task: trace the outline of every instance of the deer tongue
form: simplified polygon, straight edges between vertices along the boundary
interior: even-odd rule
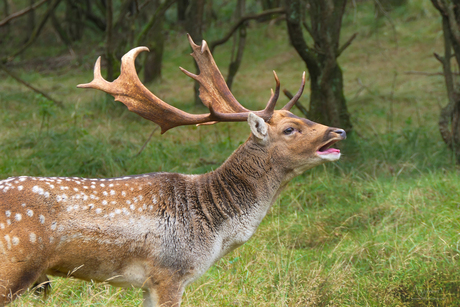
[[[329,148],[323,151],[318,151],[317,153],[321,155],[328,154],[336,153],[340,153],[340,150],[335,148]]]

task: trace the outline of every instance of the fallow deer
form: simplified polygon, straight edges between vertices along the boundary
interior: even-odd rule
[[[70,276],[84,280],[105,281],[115,286],[143,288],[144,306],[180,306],[184,287],[199,277],[223,256],[249,240],[281,191],[292,178],[317,165],[340,159],[340,151],[329,146],[347,137],[344,130],[325,126],[297,116],[289,111],[302,93],[305,83],[305,72],[299,91],[291,101],[279,111],[274,108],[279,95],[280,83],[275,73],[276,87],[264,110],[252,112],[240,105],[226,85],[204,40],[200,47],[188,37],[201,74],[196,75],[181,68],[184,73],[200,83],[200,97],[209,110],[208,114],[189,114],[169,105],[152,94],[140,81],[136,73],[134,63],[136,56],[148,48],[139,46],[122,57],[121,74],[113,83],[103,79],[100,70],[100,57],[96,62],[93,81],[77,87],[98,89],[110,94],[123,103],[132,111],[158,124],[163,132],[181,125],[198,125],[229,121],[247,121],[252,132],[247,140],[218,169],[202,175],[188,175],[172,173],[154,173],[107,179],[96,179],[53,177],[15,177],[0,181],[0,307],[5,305],[16,298],[35,282],[47,280],[47,275]]]

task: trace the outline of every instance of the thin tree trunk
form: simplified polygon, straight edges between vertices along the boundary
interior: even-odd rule
[[[114,79],[114,64],[113,43],[113,31],[112,33],[113,27],[113,11],[112,0],[106,0],[106,54],[107,68],[107,72],[106,79],[110,81]]]
[[[147,83],[157,80],[161,79],[161,73],[164,45],[163,22],[164,19],[162,14],[155,19],[155,23],[152,27],[149,32],[148,39],[148,44],[147,44],[150,48],[150,52],[146,55],[144,65],[144,82]],[[153,4],[153,9],[157,10],[160,5],[159,0],[155,0]]]
[[[205,0],[190,0],[187,10],[188,13],[186,17],[185,26],[185,30],[190,34],[192,38],[196,43],[200,44],[203,38],[202,33]],[[194,87],[194,95],[195,105],[200,106],[202,105],[201,101],[199,97],[199,83],[195,80]],[[199,70],[196,62],[194,60],[195,70],[199,74]]]
[[[443,30],[444,44],[444,57],[435,53],[435,57],[442,63],[448,99],[448,103],[441,111],[438,124],[441,136],[448,147],[453,151],[457,164],[460,164],[460,88],[455,81],[451,65],[451,59],[453,58],[457,61],[457,65],[460,64],[460,33],[459,29],[460,23],[460,0],[449,1],[441,0],[431,0],[434,7],[441,13]],[[454,51],[453,57],[452,50]]]
[[[27,40],[30,38],[35,28],[35,9],[31,9],[28,14],[27,31]],[[29,0],[29,7],[34,7],[34,4],[35,0]]]
[[[229,65],[229,70],[226,81],[227,85],[231,90],[233,81],[242,61],[245,46],[246,36],[246,26],[244,23],[240,26],[238,34],[234,38],[234,45],[232,53],[231,61]],[[245,13],[245,0],[238,0],[237,5],[235,12],[235,16],[237,20],[241,18]]]
[[[8,0],[3,0],[4,6],[4,16],[5,18],[9,16],[9,7]]]
[[[10,27],[7,23],[6,25],[7,26],[2,29],[0,29],[0,43],[1,45],[4,41],[8,41],[10,32]],[[9,15],[9,7],[8,0],[3,0],[4,14],[5,20]]]
[[[184,23],[186,20],[186,13],[189,2],[188,0],[178,0],[177,3],[177,19],[179,23]]]
[[[64,29],[62,28],[60,23],[57,18],[54,12],[54,10],[51,14],[51,20],[53,27],[59,36],[59,37],[69,50],[72,50],[72,45],[71,41],[68,36]]]

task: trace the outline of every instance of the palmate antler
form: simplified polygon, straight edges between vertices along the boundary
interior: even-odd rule
[[[124,103],[130,111],[134,112],[147,119],[156,123],[160,126],[163,133],[172,128],[183,125],[189,125],[212,124],[218,122],[225,122],[246,121],[250,112],[254,113],[268,122],[273,113],[280,91],[280,82],[275,72],[276,89],[272,94],[264,110],[256,111],[251,111],[245,108],[237,101],[230,91],[214,60],[206,42],[203,41],[202,46],[196,45],[188,34],[189,41],[193,51],[192,54],[198,65],[201,74],[196,75],[180,67],[184,73],[200,83],[200,98],[211,113],[206,114],[190,114],[174,107],[161,100],[148,90],[141,82],[136,72],[134,62],[139,53],[143,51],[148,51],[148,47],[136,47],[122,57],[121,72],[120,76],[111,83],[102,78],[100,65],[101,57],[97,59],[94,69],[94,79],[90,83],[77,85],[80,88],[92,88],[101,90],[114,96],[115,100]],[[283,109],[288,111],[301,96],[305,85],[305,71],[302,77],[302,83],[298,92]]]

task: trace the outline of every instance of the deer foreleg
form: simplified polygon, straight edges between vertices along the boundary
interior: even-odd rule
[[[179,283],[175,284],[165,284],[157,285],[151,288],[143,290],[143,300],[144,298],[143,307],[180,307],[182,295],[184,291],[184,287]]]

